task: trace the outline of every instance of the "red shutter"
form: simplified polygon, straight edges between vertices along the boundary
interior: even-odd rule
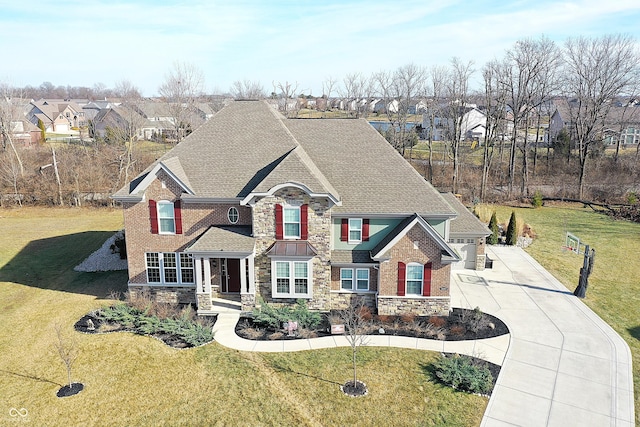
[[[300,208],[301,230],[301,239],[303,240],[307,240],[308,238],[308,206],[307,204],[303,204]]]
[[[400,296],[405,296],[406,271],[406,264],[401,262],[398,262],[398,272],[397,295]]]
[[[175,229],[175,233],[178,234],[183,234],[182,225],[181,204],[181,200],[176,200],[174,203],[174,209]]]
[[[362,241],[369,241],[369,219],[363,219],[362,222]]]
[[[153,234],[158,234],[158,222],[157,205],[156,201],[152,200],[149,200],[149,212],[150,216],[151,232]]]
[[[341,221],[341,235],[340,240],[344,242],[348,241],[348,219],[344,217]]]
[[[275,210],[276,232],[276,239],[278,240],[282,240],[283,238],[283,210],[282,205],[278,204],[275,206]]]
[[[428,263],[424,265],[423,279],[423,290],[422,295],[425,296],[430,296],[431,294],[431,281],[432,263],[428,262],[430,263]]]

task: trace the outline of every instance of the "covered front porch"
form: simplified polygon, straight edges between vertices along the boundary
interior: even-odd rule
[[[244,311],[249,311],[255,306],[254,247],[254,240],[250,233],[250,227],[211,227],[192,245],[185,252],[192,254],[194,260],[196,291],[196,299],[198,314],[213,314],[229,310]]]

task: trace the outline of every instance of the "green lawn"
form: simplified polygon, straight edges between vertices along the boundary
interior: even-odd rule
[[[631,348],[633,363],[636,423],[640,426],[640,308],[640,259],[638,253],[640,246],[640,224],[623,221],[617,221],[579,205],[565,205],[565,207],[520,208],[514,209],[508,207],[483,205],[477,209],[483,213],[497,212],[498,222],[506,223],[512,210],[516,212],[519,222],[530,224],[538,236],[533,245],[526,249],[531,255],[572,291],[577,287],[580,268],[583,262],[583,256],[561,250],[567,230],[596,250],[594,269],[589,281],[589,286],[584,302],[618,332]]]
[[[0,324],[3,332],[0,336],[0,426],[15,420],[9,414],[10,408],[26,408],[31,425],[283,425],[397,425],[478,426],[488,400],[480,397],[463,394],[433,383],[427,372],[436,355],[428,352],[382,348],[365,348],[360,352],[359,377],[369,385],[370,396],[354,399],[343,396],[337,386],[351,377],[348,348],[283,354],[262,354],[233,351],[214,343],[194,350],[174,350],[151,338],[122,333],[96,336],[71,332],[73,323],[90,309],[109,303],[105,299],[111,290],[126,290],[126,273],[76,273],[72,269],[123,224],[120,210],[23,209],[0,210]],[[548,208],[515,208],[518,219],[531,225],[538,236],[528,251],[573,291],[583,257],[560,250],[568,230],[597,249],[596,262],[585,302],[619,332],[630,345],[633,356],[636,397],[640,386],[640,265],[637,253],[640,225],[613,220],[580,207]],[[85,384],[86,389],[76,396],[60,399],[54,395],[66,378],[64,368],[53,348],[56,323],[76,337],[80,353],[72,378]],[[506,222],[512,207],[484,206],[482,212],[497,211],[499,221]],[[636,421],[640,421],[640,403],[636,398]]]
[[[108,304],[109,291],[126,291],[126,274],[122,272],[100,273],[76,273],[73,268],[122,226],[122,213],[118,210],[24,208],[0,211],[0,324],[3,330],[0,339],[0,426],[18,420],[10,415],[12,408],[28,410],[26,421],[38,426],[100,425],[121,426],[144,425],[233,425],[270,426],[371,425],[478,426],[488,399],[454,391],[433,382],[427,370],[438,354],[414,350],[367,348],[360,350],[359,378],[368,384],[371,393],[365,398],[348,398],[339,391],[339,385],[351,378],[350,353],[346,348],[283,354],[262,354],[233,351],[214,343],[196,349],[175,350],[154,339],[127,333],[85,335],[72,331],[73,324],[89,310]],[[79,352],[72,379],[84,383],[86,388],[76,396],[58,399],[55,394],[66,380],[66,372],[54,349],[56,324],[77,340]]]

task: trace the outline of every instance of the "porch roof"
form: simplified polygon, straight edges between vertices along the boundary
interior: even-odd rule
[[[185,250],[189,253],[215,253],[219,254],[224,253],[245,254],[249,254],[253,253],[255,240],[251,235],[251,226],[236,226],[222,227],[212,226],[194,242],[191,246]]]
[[[307,241],[276,241],[266,252],[267,256],[274,257],[312,257],[317,255],[317,250]]]

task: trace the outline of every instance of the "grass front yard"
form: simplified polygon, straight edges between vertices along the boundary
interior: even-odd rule
[[[240,353],[214,343],[190,350],[175,350],[152,338],[125,333],[101,335],[75,334],[81,351],[73,372],[73,380],[84,383],[86,388],[74,397],[58,398],[54,395],[65,382],[66,372],[53,347],[56,323],[71,332],[74,323],[90,310],[109,304],[109,291],[126,291],[126,273],[76,273],[72,269],[123,225],[121,210],[20,209],[0,211],[0,355],[0,426],[21,417],[10,410],[26,408],[31,425],[268,425],[291,426],[307,425],[478,426],[488,400],[481,397],[459,393],[435,383],[428,371],[437,354],[422,351],[382,348],[364,348],[359,351],[358,375],[370,389],[368,397],[353,399],[342,394],[337,387],[351,377],[350,349],[344,348],[283,354]],[[572,290],[576,287],[583,257],[560,250],[568,230],[596,249],[596,260],[585,302],[615,329],[630,345],[634,363],[634,382],[636,397],[640,388],[640,264],[638,260],[639,224],[613,220],[580,207],[515,208],[518,218],[531,225],[538,237],[527,251]],[[508,220],[512,207],[491,206],[502,223]],[[636,422],[640,424],[640,399],[636,398]]]
[[[118,210],[24,208],[0,211],[0,323],[2,330],[0,337],[0,426],[19,420],[45,426],[94,425],[126,426],[137,425],[237,425],[268,426],[373,425],[478,426],[487,403],[487,398],[457,392],[434,382],[429,371],[438,354],[421,351],[383,348],[362,348],[358,354],[358,376],[370,387],[367,398],[349,398],[338,387],[352,376],[350,348],[342,348],[283,354],[259,354],[231,350],[214,343],[188,350],[175,350],[152,338],[126,333],[91,335],[73,332],[73,324],[90,310],[109,304],[108,296],[111,291],[126,291],[126,272],[78,273],[72,269],[122,226],[122,212]],[[57,398],[56,393],[66,380],[66,371],[54,348],[56,324],[73,335],[78,342],[79,356],[73,367],[73,381],[84,383],[85,389],[73,397]]]

